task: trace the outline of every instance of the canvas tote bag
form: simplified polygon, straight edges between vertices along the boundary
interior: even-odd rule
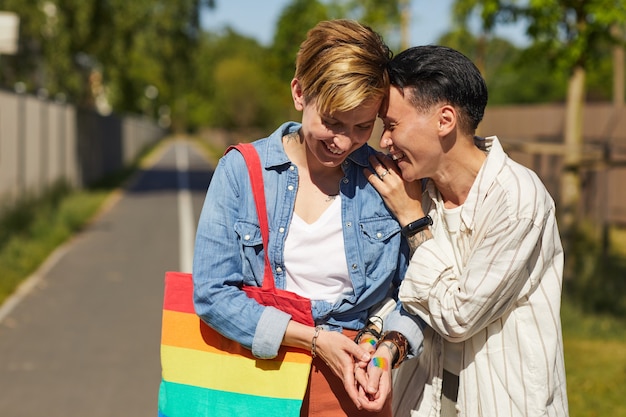
[[[193,304],[193,283],[191,274],[178,272],[167,272],[165,276],[161,347],[162,379],[159,392],[159,417],[230,417],[299,416],[302,401],[307,387],[312,358],[309,352],[297,348],[281,347],[277,357],[271,360],[254,358],[249,350],[234,341],[224,337],[207,325],[196,315]],[[293,319],[304,324],[313,325],[310,300],[287,291],[276,289],[266,249],[264,276],[262,287],[243,287],[245,292],[260,303],[278,308],[292,315]],[[260,160],[252,144],[240,144],[228,149],[236,148],[244,157],[247,163],[262,234],[263,246],[267,248],[269,233]]]

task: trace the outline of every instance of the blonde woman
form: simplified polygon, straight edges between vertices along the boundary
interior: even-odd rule
[[[302,113],[301,123],[286,122],[268,137],[254,142],[262,163],[270,231],[269,257],[277,286],[311,299],[315,326],[307,326],[293,321],[289,315],[272,307],[266,307],[247,297],[240,285],[260,285],[263,274],[263,252],[260,242],[243,238],[258,235],[259,227],[244,160],[238,152],[230,152],[220,160],[208,190],[198,228],[193,270],[196,311],[207,324],[250,350],[257,358],[274,358],[282,344],[315,352],[307,394],[301,416],[390,416],[389,405],[380,414],[361,411],[353,372],[359,360],[370,361],[366,344],[358,345],[353,341],[357,331],[365,326],[372,308],[396,288],[406,268],[408,248],[400,233],[400,227],[363,173],[374,151],[366,143],[371,135],[377,115],[389,88],[387,66],[391,53],[378,34],[354,21],[335,20],[321,22],[310,30],[298,53],[291,91],[295,108]]]

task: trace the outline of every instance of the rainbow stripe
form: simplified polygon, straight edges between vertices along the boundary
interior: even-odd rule
[[[307,352],[296,349],[288,349],[272,360],[260,360],[253,357],[250,352],[234,341],[226,339],[201,321],[195,313],[192,300],[193,284],[190,274],[166,272],[161,348],[162,379],[159,395],[159,417],[187,417],[208,416],[212,417],[251,416],[299,416],[302,399],[307,388],[311,357]]]

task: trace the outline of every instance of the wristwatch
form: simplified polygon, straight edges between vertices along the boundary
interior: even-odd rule
[[[428,214],[426,216],[414,221],[409,223],[401,229],[402,236],[408,237],[412,236],[433,224],[432,218]]]

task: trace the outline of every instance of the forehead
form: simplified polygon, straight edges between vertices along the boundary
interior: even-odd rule
[[[362,103],[354,109],[346,111],[336,111],[331,114],[318,113],[322,116],[346,122],[349,121],[356,124],[370,122],[377,117],[381,105],[382,99],[368,100]]]
[[[396,119],[400,117],[404,113],[413,109],[413,107],[407,98],[399,88],[392,86],[390,89],[390,93],[389,95],[385,113],[382,118],[391,119]]]

